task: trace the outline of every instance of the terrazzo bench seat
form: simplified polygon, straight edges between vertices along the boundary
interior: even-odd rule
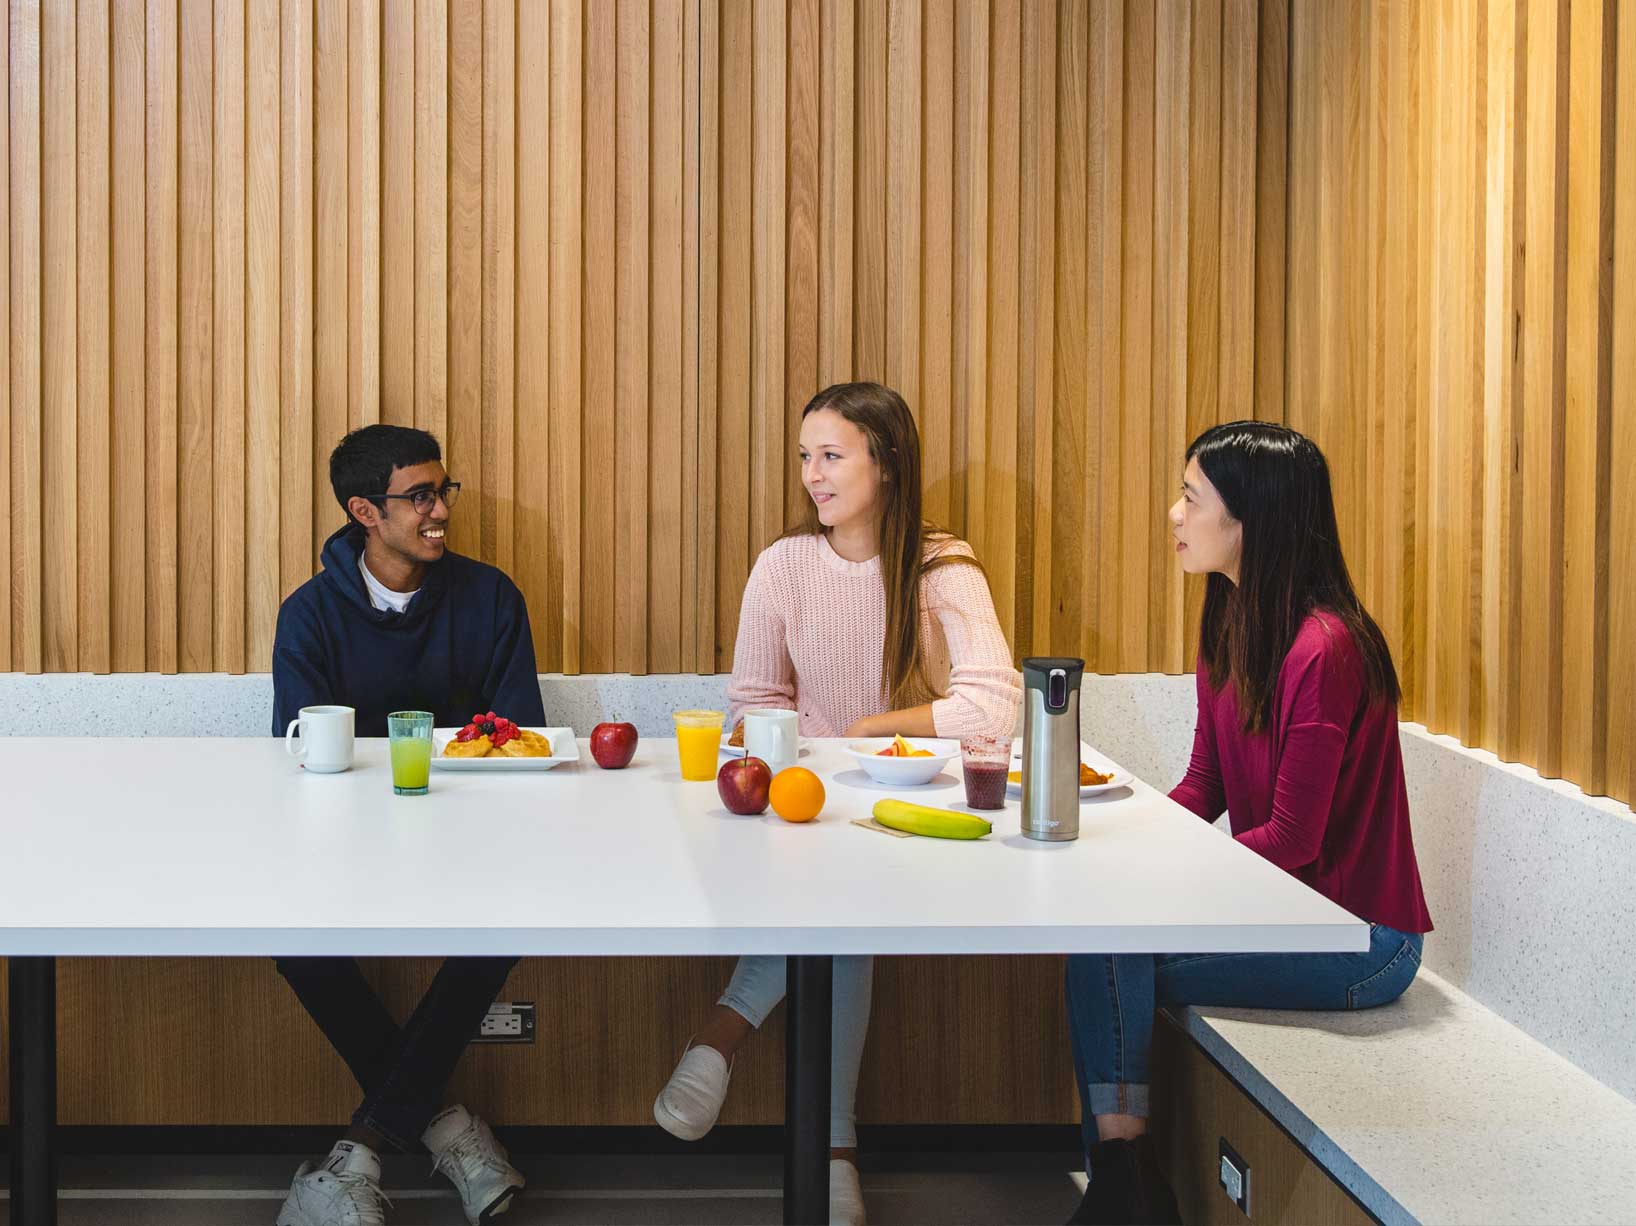
[[[1407,993],[1391,1006],[1351,1014],[1184,1007],[1165,1011],[1175,1030],[1155,1038],[1172,1065],[1187,1061],[1177,1050],[1194,1044],[1243,1095],[1277,1124],[1293,1145],[1375,1219],[1387,1225],[1636,1223],[1636,1105],[1431,972],[1423,970]],[[1312,1199],[1291,1199],[1292,1179],[1268,1146],[1226,1138],[1251,1166],[1249,1222],[1315,1221]],[[1187,1221],[1244,1222],[1245,1218],[1220,1187],[1178,1188]],[[1195,1172],[1216,1169],[1216,1135],[1165,1138]],[[1258,1157],[1270,1168],[1266,1194],[1257,1199]],[[1362,1221],[1335,1195],[1333,1220]],[[1215,1110],[1208,1131],[1228,1130],[1227,1115]]]

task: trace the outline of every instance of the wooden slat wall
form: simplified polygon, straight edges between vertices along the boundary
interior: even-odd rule
[[[978,547],[1016,653],[1079,652],[1099,671],[1187,669],[1201,591],[1173,568],[1163,522],[1184,444],[1210,422],[1248,416],[1291,421],[1331,457],[1347,555],[1398,656],[1410,718],[1617,798],[1636,796],[1629,695],[1611,680],[1634,652],[1624,471],[1632,344],[1615,288],[1631,259],[1630,32],[1616,1],[1333,4],[1326,0],[791,0],[471,0],[410,6],[367,0],[12,0],[7,16],[4,464],[13,516],[0,578],[0,664],[31,671],[264,670],[279,599],[308,576],[340,513],[327,488],[326,453],[343,430],[380,419],[434,428],[467,492],[454,543],[513,572],[529,599],[543,672],[729,670],[740,590],[755,555],[800,509],[792,443],[805,399],[841,378],[882,378],[904,391],[922,426],[929,512]]]
[[[703,58],[720,64],[719,95],[703,113],[711,158],[702,187],[704,284],[701,333],[708,345],[700,411],[712,422],[714,498],[699,504],[701,552],[700,623],[714,627],[714,652],[698,666],[729,669],[739,593],[755,554],[789,520],[801,498],[790,446],[806,399],[840,378],[878,378],[903,390],[921,426],[929,513],[969,539],[987,563],[1000,615],[1018,653],[1075,650],[1105,671],[1187,667],[1187,594],[1166,548],[1165,518],[1187,439],[1210,422],[1255,414],[1257,120],[1282,125],[1281,100],[1260,105],[1257,70],[1261,5],[1217,0],[1127,6],[1107,2],[939,3],[800,0],[790,5],[712,4]]]
[[[694,0],[629,0],[621,5],[480,0],[411,5],[358,0],[17,0],[7,12],[6,319],[3,466],[14,527],[6,542],[0,665],[27,671],[254,671],[268,668],[278,601],[313,572],[322,539],[342,521],[327,481],[327,453],[345,430],[380,419],[436,430],[468,499],[452,526],[455,547],[512,569],[530,597],[542,670],[679,671],[695,667],[699,646],[692,589],[697,489],[671,444],[698,435],[697,314],[697,163],[684,161],[684,139],[697,139],[699,10]],[[581,554],[615,561],[579,575]]]
[[[1630,451],[1636,375],[1629,283],[1636,282],[1636,158],[1620,155],[1636,146],[1636,24],[1616,1],[1350,4],[1297,0],[1292,5],[1289,145],[1286,420],[1318,440],[1332,464],[1347,553],[1365,596],[1392,644],[1405,684],[1404,716],[1600,794],[1636,799],[1635,701],[1621,680],[1636,668],[1636,539],[1630,535]]]

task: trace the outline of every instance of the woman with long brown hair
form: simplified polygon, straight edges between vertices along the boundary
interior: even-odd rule
[[[1386,639],[1357,598],[1342,555],[1328,467],[1317,445],[1291,428],[1262,422],[1236,422],[1207,429],[1188,449],[1181,495],[1169,515],[1183,571],[1207,576],[1197,668],[1198,717],[1192,761],[1170,797],[1208,822],[1228,812],[1234,838],[1371,925],[1368,951],[1340,954],[1074,955],[1067,960],[1067,997],[1090,1183],[1073,1223],[1168,1223],[1181,1221],[1146,1137],[1150,1048],[1155,1005],[1188,1004],[1314,1010],[1368,1009],[1397,999],[1414,979],[1430,922],[1414,854],[1397,721],[1399,687]]]
[[[901,395],[875,383],[847,383],[821,390],[803,411],[799,448],[803,485],[809,498],[805,519],[759,555],[743,595],[730,694],[730,722],[749,709],[780,708],[798,712],[800,734],[810,737],[1011,735],[1020,698],[1018,679],[983,573],[968,545],[922,520],[920,445],[915,423]],[[699,1139],[713,1126],[726,1095],[734,1052],[783,997],[785,960],[779,957],[742,957],[731,982],[654,1104],[656,1120],[683,1140]],[[838,956],[834,961],[830,1202],[832,1221],[862,1223],[864,1215],[856,1168],[855,1094],[870,1004],[872,958]]]

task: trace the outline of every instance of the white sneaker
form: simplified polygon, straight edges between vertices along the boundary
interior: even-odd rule
[[[290,1192],[277,1218],[277,1226],[385,1226],[385,1206],[391,1204],[380,1189],[380,1162],[371,1149],[358,1143],[339,1141],[321,1164],[302,1163],[293,1181]]]
[[[466,1218],[472,1226],[483,1226],[509,1209],[514,1195],[526,1186],[524,1176],[510,1164],[507,1152],[497,1141],[485,1122],[456,1105],[436,1116],[426,1128],[421,1139],[434,1157],[434,1171],[444,1173],[460,1194]]]
[[[693,1141],[702,1138],[715,1124],[728,1091],[731,1069],[725,1058],[713,1047],[701,1045],[687,1050],[654,1104],[654,1116],[660,1126],[679,1139]]]
[[[858,1170],[852,1162],[842,1159],[831,1159],[829,1166],[829,1226],[866,1226],[866,1218]]]

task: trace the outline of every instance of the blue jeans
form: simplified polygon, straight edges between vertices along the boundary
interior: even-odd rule
[[[1066,995],[1086,1150],[1098,1140],[1094,1116],[1101,1114],[1147,1115],[1151,1044],[1155,1007],[1181,1004],[1299,1010],[1348,1010],[1370,1008],[1392,1002],[1406,990],[1418,971],[1424,937],[1371,923],[1369,951],[1343,954],[1288,954],[1074,955],[1067,959]]]
[[[442,1097],[456,1065],[517,962],[515,957],[463,957],[446,959],[407,1022],[400,1028],[351,957],[294,957],[274,960],[307,1012],[351,1070],[366,1096],[353,1117],[353,1125],[372,1128],[401,1152],[421,1150],[421,1134],[442,1105]]]
[[[857,1147],[856,1120],[856,1094],[872,999],[873,956],[837,956],[833,958],[831,1073],[831,1148],[851,1149]],[[758,1029],[785,994],[787,959],[781,956],[741,956],[728,987],[718,1003],[736,1011]]]

